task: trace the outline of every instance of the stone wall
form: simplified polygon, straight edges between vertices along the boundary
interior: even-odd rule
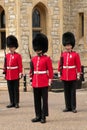
[[[52,43],[52,54],[53,52],[52,58],[54,63],[57,64],[55,63],[59,60],[58,59],[60,52],[60,38],[61,34],[60,31],[61,33],[60,28],[61,28],[60,25],[60,16],[61,18],[60,14],[61,10],[60,5],[59,7],[60,1],[58,0],[48,0],[48,6],[52,8],[53,9],[52,12],[53,12],[51,16],[51,20],[52,24],[50,35],[51,34],[52,41],[51,45]]]
[[[30,48],[30,51],[32,49],[31,44],[31,39],[30,41],[32,26],[31,21],[32,17],[31,19],[32,9],[31,11],[32,5],[32,1],[30,0],[20,0],[20,14],[19,12],[20,16],[20,21],[19,19],[20,23],[19,22],[20,26],[19,24],[20,28],[20,37],[21,49],[21,53],[23,58],[24,66],[30,67],[29,66],[29,59],[30,61],[29,56],[28,48]]]
[[[15,0],[3,0],[5,1],[1,0],[2,5],[5,10],[6,18],[6,35],[12,34],[17,36],[19,42],[19,46],[18,51],[22,54],[24,66],[29,67],[29,61],[28,46],[32,55],[33,55],[32,46],[32,15],[33,9],[38,3],[42,3],[43,7],[46,8],[47,11],[46,16],[46,31],[45,33],[47,34],[49,41],[49,46],[48,55],[50,55],[53,61],[53,66],[57,68],[57,63],[60,55],[61,41],[62,34],[63,30],[62,25],[63,21],[62,12],[62,1],[60,0],[39,0],[41,1],[35,0],[36,1],[30,0],[19,0],[21,1]]]
[[[85,73],[85,80],[87,80],[87,0],[74,0],[76,1],[70,0],[70,29],[75,35],[76,41],[76,45],[75,49],[78,53],[79,52],[81,60],[82,65],[86,66],[85,67],[84,69]],[[79,14],[82,13],[84,14],[84,36],[82,37],[79,36],[80,29],[79,25],[80,27]]]
[[[32,46],[32,12],[34,7],[38,2],[38,0],[34,1],[28,0],[22,0],[19,2],[12,0],[14,1],[7,2],[6,5],[9,5],[8,10],[8,14],[10,17],[8,21],[9,25],[8,26],[8,34],[13,33],[14,35],[18,34],[17,35],[19,39],[20,46],[19,50],[22,55],[24,64],[24,66],[28,67],[27,64],[28,62],[29,64],[29,59],[28,48],[28,46],[30,50],[32,55],[33,55]],[[49,55],[51,55],[52,60],[53,58],[53,63],[57,66],[56,62],[57,63],[60,51],[60,43],[61,31],[60,21],[61,17],[60,13],[61,13],[60,1],[58,0],[50,0],[46,2],[41,0],[41,1],[45,7],[46,7],[48,11],[48,15],[50,15],[47,19],[47,21],[50,21],[51,25],[47,24],[49,25],[46,27],[49,28],[50,28],[50,32],[47,28],[47,32],[45,33],[50,36],[48,36],[50,43],[49,43],[50,48],[48,54]],[[14,5],[16,5],[16,4],[20,7],[17,9],[16,7],[16,10]],[[16,21],[16,25],[14,21],[17,16],[19,18]],[[18,13],[15,14],[15,13],[16,12]],[[18,24],[18,29],[17,27]],[[14,26],[13,24],[14,22]],[[49,27],[51,26],[51,28]],[[19,30],[16,30],[17,29]]]
[[[63,0],[63,32],[70,31],[70,0]]]
[[[61,51],[62,45],[62,36],[63,32],[67,31],[71,31],[75,34],[76,40],[76,45],[75,50],[79,52],[81,59],[82,64],[86,66],[87,66],[87,22],[87,0],[0,0],[0,5],[4,8],[6,17],[6,36],[8,36],[10,34],[17,36],[19,43],[19,47],[17,51],[22,54],[24,68],[29,68],[29,64],[30,58],[29,59],[28,47],[30,50],[31,55],[32,53],[32,57],[35,54],[32,49],[32,13],[35,6],[41,6],[45,12],[44,14],[46,14],[45,19],[46,17],[45,23],[46,21],[45,26],[46,24],[44,31],[48,37],[49,41],[49,46],[48,55],[50,55],[52,59],[54,68],[57,68],[57,63],[59,59]],[[84,14],[84,38],[83,36],[80,40],[79,35],[79,20],[78,16],[80,12],[83,12]],[[0,55],[1,67],[3,60],[3,53],[1,49],[0,51]]]

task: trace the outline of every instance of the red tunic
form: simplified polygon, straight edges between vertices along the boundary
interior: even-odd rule
[[[22,60],[21,55],[15,52],[14,54],[10,53],[6,54],[6,80],[14,80],[19,79],[19,76],[22,72]]]
[[[36,88],[37,86],[37,88],[40,87],[47,87],[49,84],[49,79],[52,79],[53,77],[53,73],[52,62],[50,58],[51,57],[45,56],[47,55],[43,55],[41,56],[36,56],[32,58],[32,60],[34,67],[34,74],[32,78],[32,86]]]
[[[77,74],[78,76],[81,72],[81,64],[79,54],[73,51],[71,52],[64,52],[62,53],[63,59],[63,67],[62,71],[61,80],[67,80],[65,81],[76,80],[77,78]],[[60,61],[58,64],[58,72],[60,72]]]

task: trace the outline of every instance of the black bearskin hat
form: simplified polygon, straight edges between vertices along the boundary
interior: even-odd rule
[[[12,35],[9,35],[6,39],[7,48],[8,47],[14,47],[18,48],[18,41],[16,37]]]
[[[42,53],[44,53],[48,51],[48,38],[46,37],[47,36],[41,33],[38,33],[34,39],[33,42],[33,47],[34,51],[38,51],[42,50]]]
[[[74,34],[70,32],[67,32],[63,34],[62,38],[62,42],[64,46],[69,45],[67,44],[71,44],[73,49],[75,45],[75,39]]]

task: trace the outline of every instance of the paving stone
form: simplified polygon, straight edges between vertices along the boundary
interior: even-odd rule
[[[36,123],[32,123],[31,120],[34,116],[35,118],[34,109],[33,99],[33,95],[32,91],[25,92],[21,91],[20,92],[20,107],[19,109],[13,108],[6,108],[6,104],[7,106],[9,102],[8,91],[4,90],[1,90],[0,93],[0,130],[87,130],[87,91],[83,89],[79,89],[78,91],[77,89],[77,113],[68,112],[66,113],[62,112],[65,106],[64,105],[64,93],[62,92],[56,92],[58,93],[53,92],[49,92],[49,115],[47,118],[47,122],[44,124],[39,123],[41,122]]]

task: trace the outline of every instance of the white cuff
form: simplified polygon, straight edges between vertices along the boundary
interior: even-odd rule
[[[58,74],[58,78],[62,77],[61,76],[59,71]]]
[[[51,83],[52,79],[49,79],[49,81],[48,85],[51,86]]]
[[[19,79],[23,78],[22,77],[22,73],[19,73]]]
[[[80,77],[80,73],[77,73],[77,78],[79,81]]]

